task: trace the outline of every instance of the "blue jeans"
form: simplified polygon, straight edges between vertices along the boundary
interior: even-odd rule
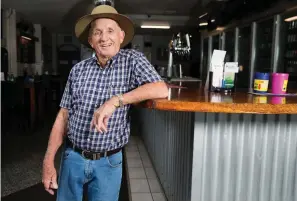
[[[88,201],[118,201],[121,184],[122,176],[122,151],[106,157],[102,157],[97,160],[91,160],[83,158],[80,154],[76,152],[71,148],[66,147],[65,151],[62,155],[58,185],[57,196],[57,201],[82,201],[84,185],[87,185],[87,193]]]

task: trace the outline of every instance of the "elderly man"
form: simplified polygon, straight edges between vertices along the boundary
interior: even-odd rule
[[[166,85],[143,54],[134,50],[120,49],[132,40],[134,33],[133,23],[126,17],[117,13],[112,6],[102,5],[94,8],[91,14],[80,18],[75,27],[76,36],[84,44],[94,49],[96,56],[82,61],[73,67],[69,76],[60,105],[60,109],[51,132],[43,164],[43,182],[45,190],[54,195],[53,189],[57,189],[57,201],[81,201],[83,194],[83,186],[87,185],[88,201],[118,201],[122,175],[122,149],[128,142],[130,132],[128,112],[130,104],[150,99],[167,97],[168,90]],[[67,143],[62,157],[58,184],[56,170],[54,166],[54,159],[57,151],[63,142],[64,137]]]

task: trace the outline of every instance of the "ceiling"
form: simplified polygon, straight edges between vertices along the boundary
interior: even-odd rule
[[[20,17],[37,24],[41,24],[49,29],[61,32],[66,32],[73,29],[75,21],[82,16],[90,12],[94,6],[94,0],[32,0],[28,1],[20,0],[2,0],[2,8],[14,8]],[[126,0],[115,0],[114,4],[119,13],[125,14],[129,15],[136,24],[136,26],[145,20],[167,21],[174,26],[183,26],[188,20],[193,8],[196,7],[200,0]]]

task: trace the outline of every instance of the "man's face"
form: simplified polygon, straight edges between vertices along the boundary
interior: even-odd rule
[[[90,32],[88,41],[91,46],[96,52],[97,55],[101,57],[108,57],[108,58],[112,57],[117,54],[120,49],[120,46],[124,39],[125,34],[124,33],[116,22],[110,19],[101,18],[103,19],[98,19],[93,22]]]

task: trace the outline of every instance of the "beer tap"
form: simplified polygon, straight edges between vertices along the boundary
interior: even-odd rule
[[[173,65],[174,57],[179,57],[190,56],[190,49],[191,51],[190,42],[190,36],[189,34],[185,34],[183,37],[181,33],[176,34],[178,35],[173,35],[172,40],[170,40],[169,45],[169,57],[168,62],[167,75],[168,79],[171,79],[172,77]],[[181,69],[180,70],[181,72]]]

